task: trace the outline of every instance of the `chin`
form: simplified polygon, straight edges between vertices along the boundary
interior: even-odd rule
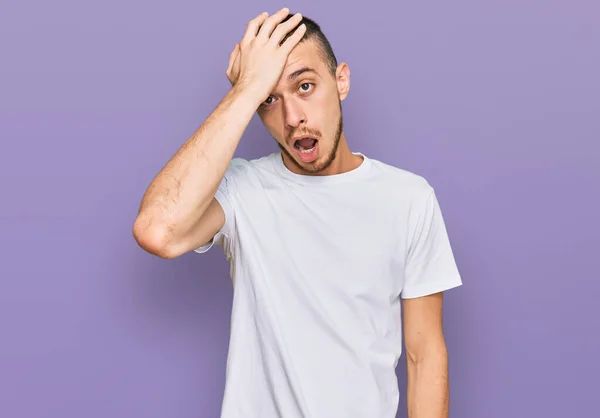
[[[297,168],[300,171],[306,174],[319,174],[328,168],[335,159],[335,150],[326,155],[320,147],[321,144],[317,143],[314,150],[310,150],[309,152],[303,152],[296,149],[292,150],[289,149],[280,145],[280,149]]]
[[[336,158],[340,141],[342,137],[343,127],[342,117],[340,116],[337,129],[331,140],[323,139],[328,137],[316,133],[315,136],[309,136],[311,133],[301,139],[305,147],[312,147],[309,149],[299,149],[297,141],[291,144],[287,143],[285,145],[276,140],[277,143],[282,152],[296,167],[301,172],[308,174],[319,174],[328,169]],[[314,146],[309,142],[304,140],[311,139],[315,141]]]

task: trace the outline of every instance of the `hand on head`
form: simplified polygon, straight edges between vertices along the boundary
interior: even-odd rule
[[[305,24],[298,26],[302,19],[302,15],[298,13],[285,22],[281,23],[289,14],[289,10],[285,8],[270,16],[265,12],[256,17],[248,23],[245,33],[240,43],[236,44],[230,55],[228,68],[226,74],[232,86],[239,86],[245,89],[249,89],[262,98],[266,99],[278,82],[288,57],[293,48],[300,42],[306,30]],[[282,44],[282,41],[297,25],[298,27]]]

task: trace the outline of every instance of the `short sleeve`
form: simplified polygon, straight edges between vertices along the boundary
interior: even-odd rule
[[[405,267],[405,276],[401,294],[402,298],[415,298],[451,289],[462,285],[462,280],[456,264],[445,223],[442,214],[441,209],[434,190],[430,188],[428,195],[424,203],[420,204],[421,208],[409,220],[409,242]]]
[[[224,177],[223,177],[215,194],[215,198],[223,209],[225,217],[225,222],[223,226],[210,241],[193,251],[200,254],[207,252],[216,244],[222,248],[226,249],[227,245],[230,244],[234,231],[234,216],[233,195],[234,183],[232,178],[235,161],[235,159],[229,166]]]

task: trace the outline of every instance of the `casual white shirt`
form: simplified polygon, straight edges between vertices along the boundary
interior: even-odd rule
[[[233,158],[215,196],[225,212],[226,223],[210,242],[194,251],[203,254],[217,243],[230,263],[234,291],[225,389],[221,418],[392,418],[396,416],[399,394],[395,369],[402,350],[401,298],[413,298],[451,289],[462,284],[439,205],[433,188],[423,177],[357,153],[364,158],[359,168],[342,174],[327,176],[306,176],[293,173],[284,165],[280,152],[253,160]]]

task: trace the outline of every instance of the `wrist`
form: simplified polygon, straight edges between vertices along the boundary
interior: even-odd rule
[[[232,87],[231,91],[236,100],[239,100],[244,102],[251,106],[255,109],[259,107],[261,103],[265,100],[264,94],[251,86],[244,83],[238,83]]]

